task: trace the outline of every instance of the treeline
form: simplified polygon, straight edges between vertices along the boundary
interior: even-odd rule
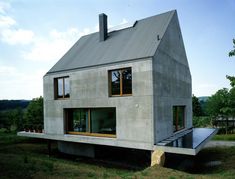
[[[38,98],[34,98],[34,99],[30,101],[24,100],[1,100],[0,103],[0,128],[3,128],[7,130],[5,131],[11,131],[13,130],[20,131],[26,128],[42,128],[43,126],[43,99],[44,98],[40,97]]]
[[[25,108],[29,105],[30,101],[31,100],[0,100],[0,111],[13,109],[20,108],[24,109]]]
[[[220,133],[233,133],[235,128],[235,78],[227,75],[227,79],[230,80],[231,89],[224,88],[219,90],[205,101],[200,101],[197,97],[193,96],[192,100],[193,108],[193,123],[195,127],[205,127],[209,126],[218,127],[220,128]]]

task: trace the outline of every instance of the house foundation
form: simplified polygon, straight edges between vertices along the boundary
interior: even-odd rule
[[[152,151],[151,158],[151,166],[157,165],[164,166],[165,160],[165,152],[162,150],[157,149],[157,150]]]
[[[58,149],[60,152],[72,155],[82,156],[94,158],[95,156],[95,149],[93,145],[78,143],[66,142],[58,141]]]

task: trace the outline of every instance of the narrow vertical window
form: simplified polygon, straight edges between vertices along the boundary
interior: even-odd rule
[[[110,96],[120,96],[131,95],[132,93],[132,73],[131,68],[124,68],[126,69],[121,69],[113,70],[109,71],[110,85]]]
[[[57,90],[58,88],[57,92],[58,90],[57,97],[58,98],[63,98],[63,78],[59,78],[61,79],[56,79],[58,80],[57,85]]]
[[[55,99],[65,98],[69,98],[70,96],[70,90],[69,77],[63,77],[59,78],[55,78],[54,83],[55,83],[54,87],[55,85]]]
[[[131,68],[127,68],[129,69],[123,69],[122,72],[122,94],[131,94],[132,92],[132,77]]]
[[[66,98],[70,97],[70,91],[69,78],[64,78],[64,97]]]
[[[184,128],[185,127],[184,125],[185,121],[184,123],[185,119],[185,106],[173,106],[173,122],[174,132],[178,131]]]
[[[121,75],[120,71],[116,70],[118,71],[111,71],[111,94],[114,95],[120,95],[120,79]]]

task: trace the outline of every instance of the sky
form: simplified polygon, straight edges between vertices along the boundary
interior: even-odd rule
[[[98,14],[103,13],[108,14],[108,23],[110,27],[137,20],[176,9],[177,11],[192,77],[192,93],[197,96],[209,96],[213,94],[218,90],[225,87],[229,88],[229,82],[226,78],[226,75],[235,75],[235,57],[229,58],[227,53],[233,49],[232,39],[235,38],[235,0],[198,0],[196,1],[190,0],[94,0],[0,0],[0,99],[32,99],[43,95],[43,77],[46,73],[71,47],[81,36],[98,31]]]

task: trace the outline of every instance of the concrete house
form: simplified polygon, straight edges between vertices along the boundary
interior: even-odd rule
[[[143,19],[123,26],[108,30],[107,25],[107,17],[104,13],[99,15],[99,32],[94,33],[81,37],[73,46],[44,76],[44,134],[30,134],[22,131],[19,135],[49,139],[58,141],[59,150],[66,153],[90,156],[94,156],[94,145],[100,145],[139,149],[154,151],[159,148],[164,151],[194,155],[198,152],[192,141],[186,152],[176,148],[184,146],[181,137],[193,132],[192,125],[192,97],[191,76],[178,19],[176,10]],[[210,131],[203,141],[215,131]]]

